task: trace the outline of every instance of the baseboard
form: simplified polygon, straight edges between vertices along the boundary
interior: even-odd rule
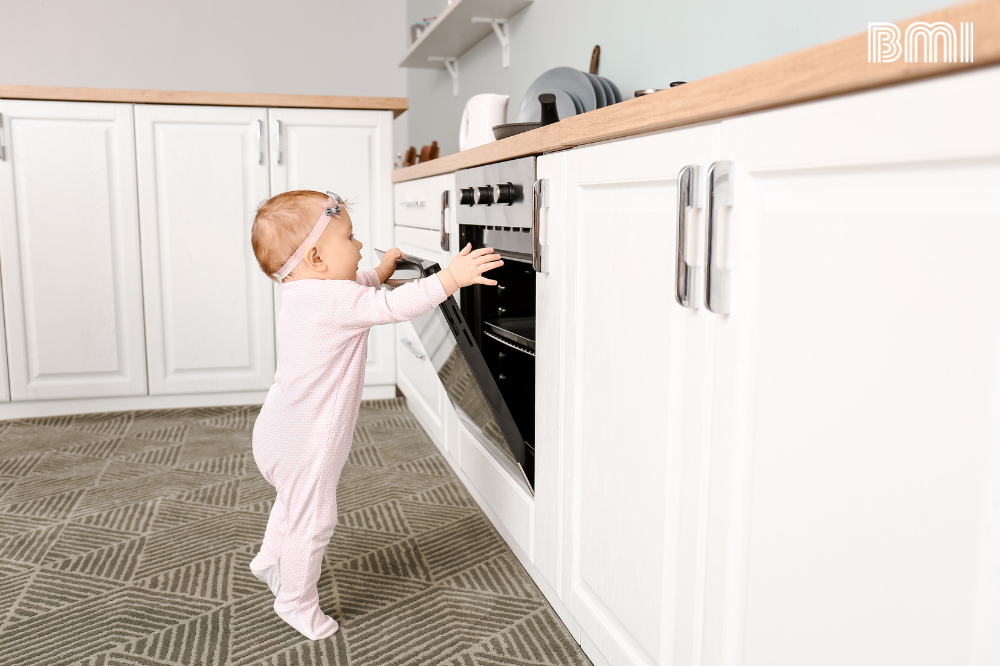
[[[261,405],[267,394],[267,390],[247,391],[168,395],[149,395],[30,401],[16,401],[0,403],[0,420],[106,412],[240,405]],[[365,386],[362,393],[362,400],[390,399],[396,396],[395,384]]]

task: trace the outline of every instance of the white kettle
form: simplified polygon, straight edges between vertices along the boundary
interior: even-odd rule
[[[469,99],[465,107],[461,121],[459,139],[459,150],[464,150],[476,147],[494,141],[493,126],[506,123],[507,107],[509,96],[497,94],[480,94]]]

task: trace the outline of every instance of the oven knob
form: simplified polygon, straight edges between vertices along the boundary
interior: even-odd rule
[[[475,189],[470,187],[471,188],[461,188],[461,194],[460,205],[466,205],[471,206],[475,205]]]
[[[493,202],[493,188],[489,186],[476,188],[476,199],[475,203],[479,205],[485,205],[490,206]]]
[[[494,194],[493,198],[495,203],[500,204],[513,205],[515,196],[515,189],[513,183],[507,182],[509,183],[499,184],[494,186],[493,189]]]

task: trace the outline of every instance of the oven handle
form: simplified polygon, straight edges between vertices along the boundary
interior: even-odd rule
[[[541,246],[540,235],[541,209],[549,207],[549,179],[537,179],[533,185],[533,199],[534,203],[533,226],[533,241],[532,264],[535,272],[548,273],[548,246]]]
[[[441,225],[440,246],[443,251],[449,251],[450,247],[450,236],[447,230],[447,211],[450,207],[449,200],[449,190],[443,190],[441,197]]]

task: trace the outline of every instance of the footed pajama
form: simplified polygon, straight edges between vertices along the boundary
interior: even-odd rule
[[[251,565],[252,573],[269,584],[275,595],[274,612],[312,641],[335,634],[338,624],[320,610],[317,587],[324,550],[332,536],[337,519],[336,486],[350,450],[363,387],[369,328],[374,325],[405,321],[425,313],[447,298],[439,279],[433,276],[392,290],[379,289],[378,273],[371,270],[359,273],[357,282],[342,280],[299,280],[284,284],[277,329],[279,352],[274,385],[270,388],[253,430],[253,456],[264,478],[277,489],[277,497],[269,517],[262,546]]]

